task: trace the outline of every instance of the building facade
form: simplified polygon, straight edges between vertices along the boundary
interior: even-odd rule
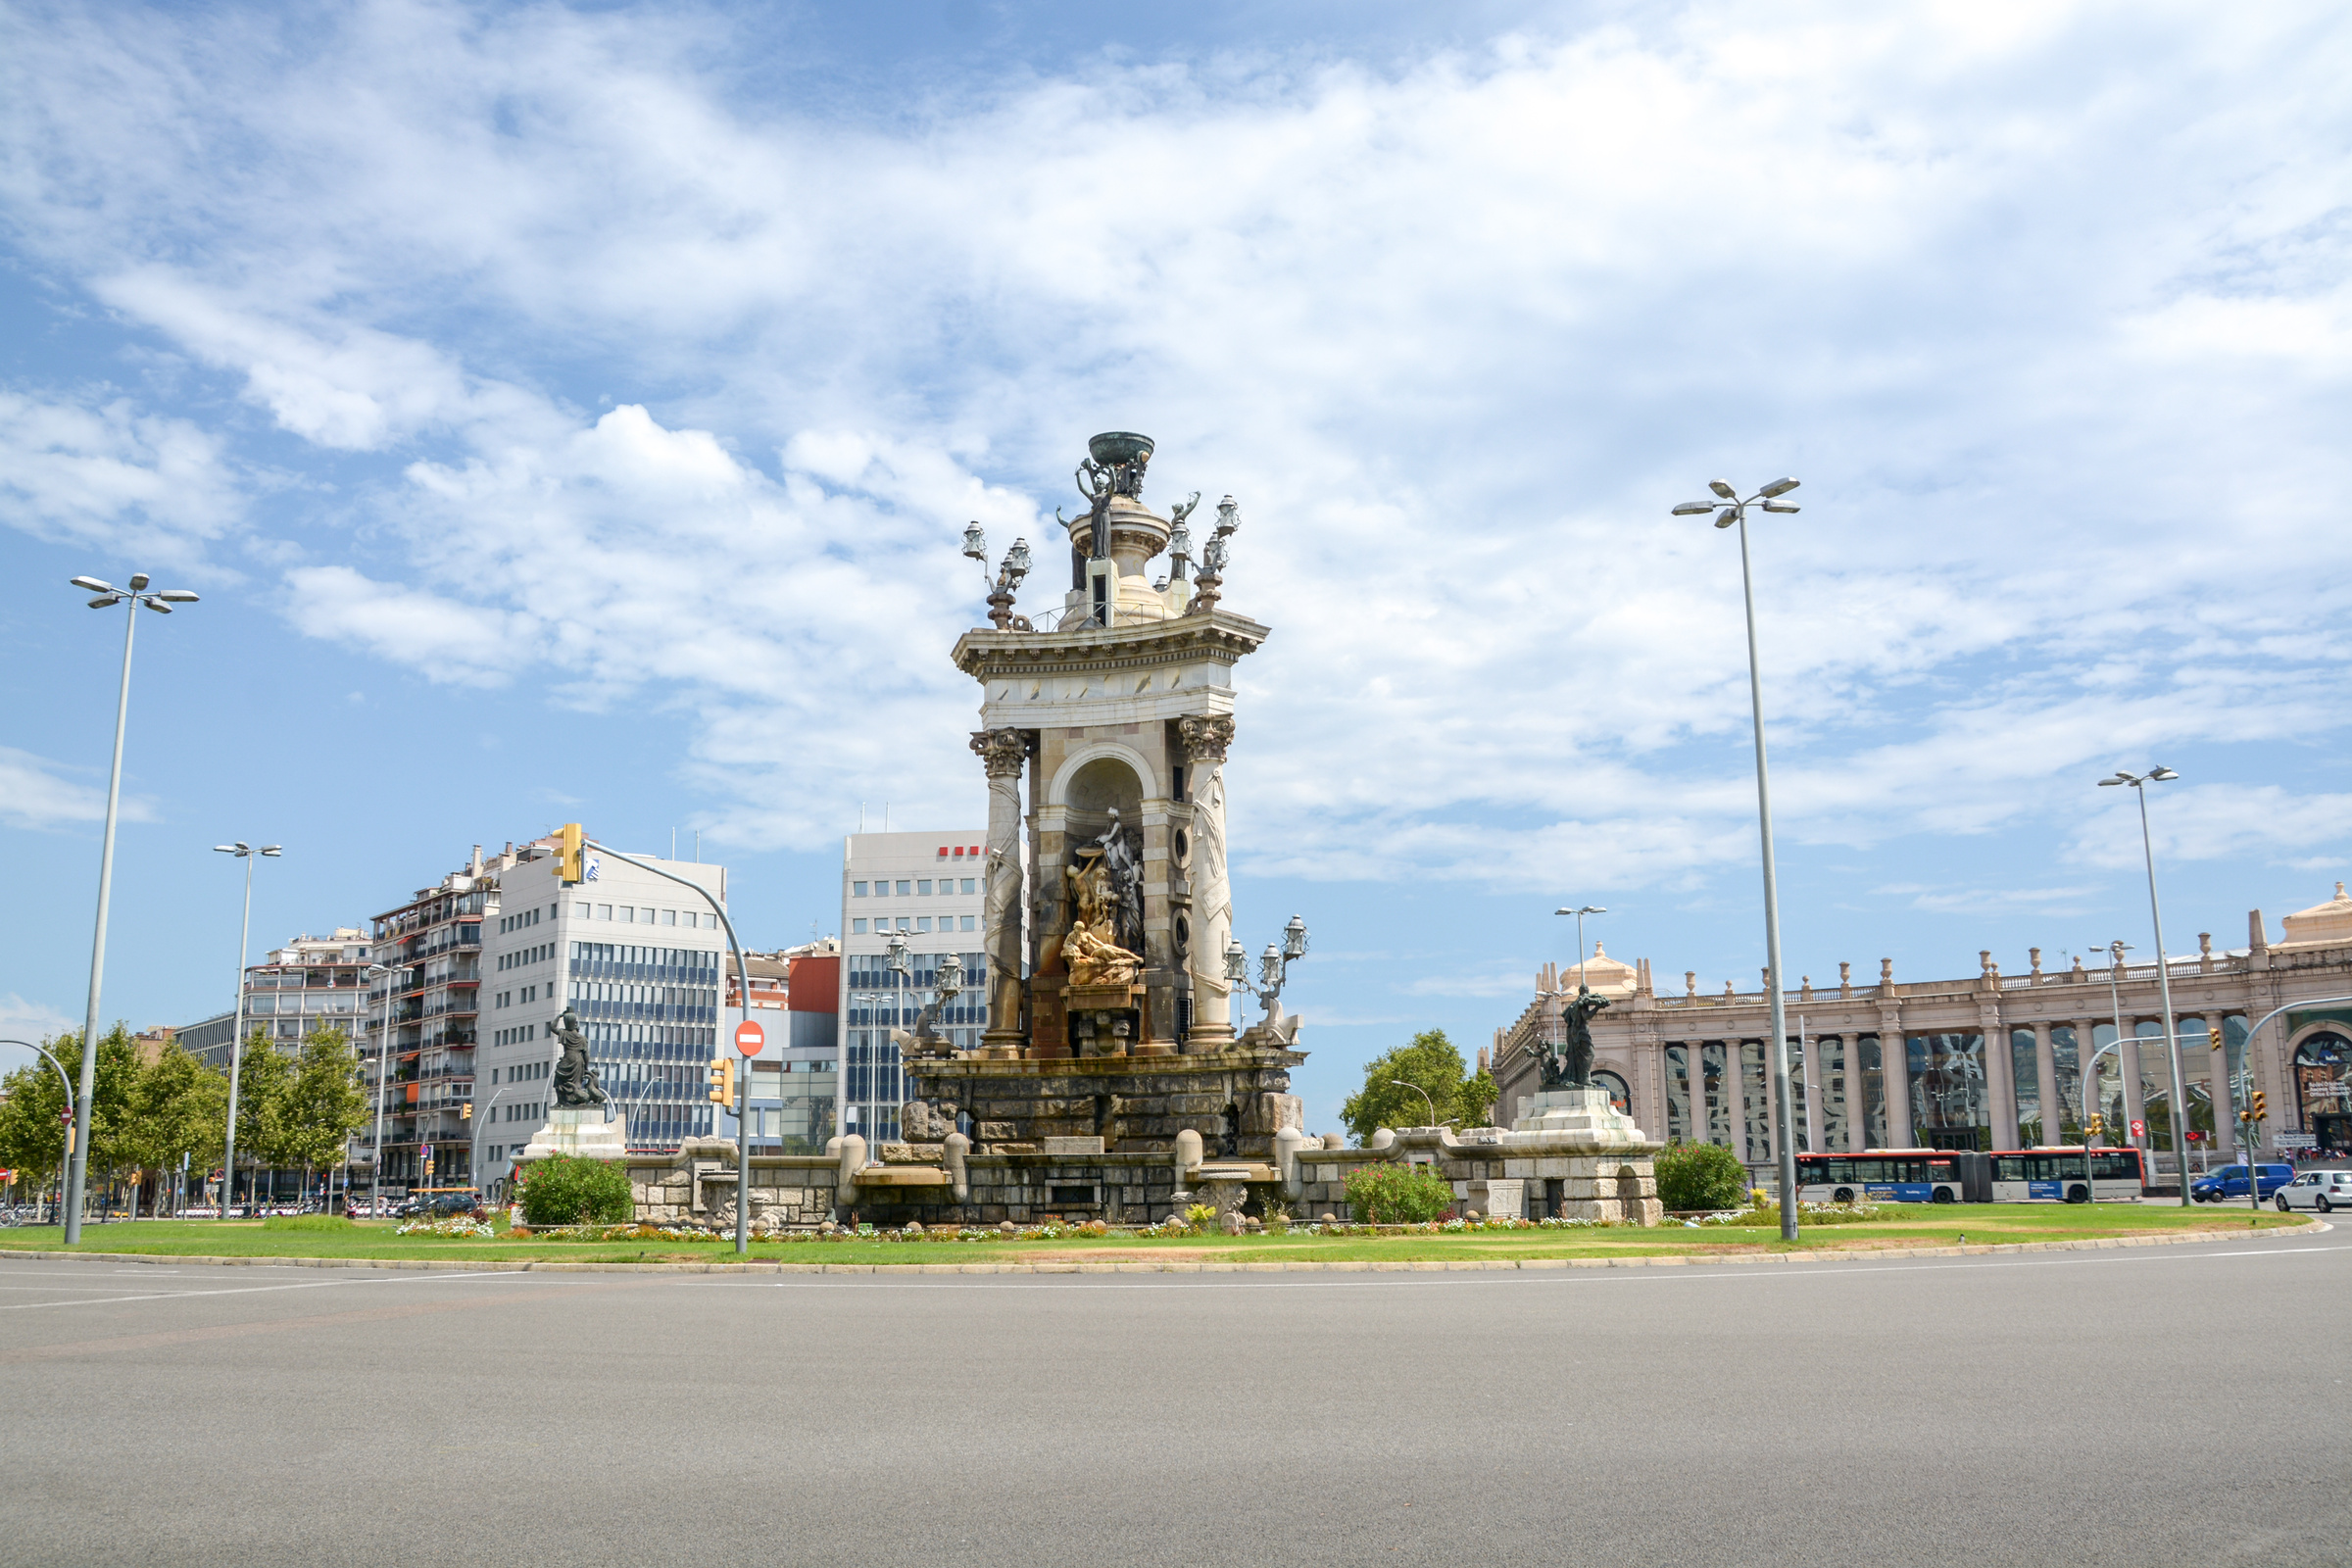
[[[2086,1107],[2105,1116],[2106,1140],[2148,1150],[2152,1168],[2171,1175],[2172,1078],[2154,963],[2043,966],[2041,949],[2030,950],[2026,973],[2005,974],[1987,950],[1973,977],[1901,983],[1884,958],[1875,983],[1856,984],[1844,962],[1834,986],[1815,987],[1808,975],[1783,1001],[1790,1028],[1792,1137],[1800,1152],[1917,1147],[1991,1150],[2079,1141]],[[2169,962],[2193,1163],[2241,1153],[2237,1111],[2261,1089],[2271,1111],[2257,1153],[2303,1148],[2352,1157],[2352,903],[2339,884],[2334,900],[2286,917],[2280,942],[2269,941],[2261,910],[2250,911],[2248,948],[2217,953],[2204,933],[2195,956]],[[1608,958],[1596,942],[1586,982],[1611,1005],[1593,1019],[1594,1076],[1646,1128],[1666,1139],[1726,1145],[1762,1177],[1772,1168],[1782,1128],[1770,1092],[1765,993],[1701,994],[1688,971],[1682,996],[1657,994],[1646,958],[1631,965]],[[1578,971],[1545,966],[1532,1002],[1496,1039],[1491,1056],[1504,1121],[1539,1083],[1535,1052],[1559,1032],[1562,1005],[1576,995]],[[2252,1037],[2250,1030],[2276,1007],[2286,1009]]]
[[[980,927],[985,902],[984,830],[968,829],[940,832],[860,833],[845,839],[837,1070],[842,1089],[841,1127],[874,1144],[897,1140],[905,1087],[901,1054],[892,1033],[911,1031],[936,983],[941,959],[949,953],[958,954],[965,988],[934,1020],[939,1033],[961,1049],[975,1048],[988,1025],[988,973]],[[886,957],[894,935],[905,939],[910,973],[902,977],[887,968]]]
[[[751,978],[751,1006],[747,1015],[762,1023],[765,1041],[759,1056],[739,1061],[739,1071],[749,1071],[750,1144],[759,1154],[817,1154],[839,1131],[839,1006],[841,949],[838,939],[824,938],[799,947],[745,956]],[[731,1111],[721,1111],[714,1121],[717,1136],[734,1138],[735,1118]],[[729,963],[726,992],[729,1007],[738,1005],[742,990]]]
[[[663,1152],[714,1128],[704,1067],[721,1045],[721,967],[727,956],[717,915],[696,888],[726,904],[726,868],[717,864],[634,857],[693,885],[688,887],[611,856],[588,852],[580,885],[562,884],[552,838],[502,852],[488,869],[489,890],[484,921],[475,1135],[485,1179],[502,1180],[550,1111],[557,1045],[550,1027],[568,1004],[578,1013],[600,1080],[626,1120],[630,1148]]]

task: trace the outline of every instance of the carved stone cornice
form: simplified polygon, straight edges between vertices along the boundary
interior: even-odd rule
[[[1025,769],[1031,751],[1030,732],[1015,728],[999,728],[972,732],[969,743],[972,751],[982,759],[988,777],[1016,777]]]
[[[1022,633],[972,629],[959,638],[952,654],[958,668],[977,679],[1032,677],[1181,662],[1205,657],[1231,663],[1254,651],[1270,633],[1270,628],[1237,614],[1219,612],[1103,628],[1092,626],[1065,631]]]
[[[1187,759],[1192,761],[1224,761],[1234,735],[1235,721],[1231,714],[1182,715],[1176,720]]]

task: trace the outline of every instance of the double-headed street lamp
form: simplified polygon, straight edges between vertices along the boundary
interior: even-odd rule
[[[1564,916],[1573,915],[1577,920],[1579,963],[1579,991],[1586,989],[1586,956],[1588,951],[1585,945],[1584,928],[1585,915],[1607,912],[1605,906],[1585,906],[1574,908],[1562,907],[1555,910],[1555,915]]]
[[[2142,776],[2120,769],[2112,776],[2098,781],[2100,786],[2131,786],[2138,800],[2149,890],[2156,963],[2172,1089],[2169,1120],[2179,1175],[2179,1202],[2184,1209],[2192,1203],[2186,1158],[2185,1126],[2185,1102],[2182,1065],[2179,1050],[2178,1027],[2169,992],[2169,968],[2164,946],[2144,786],[2179,778],[2174,770],[2158,765]],[[2117,1035],[2122,1036],[2120,1016]],[[2249,1155],[2249,1171],[2254,1168]]]
[[[243,906],[231,1037],[229,1044],[229,1089],[224,1147],[223,1187],[219,1218],[227,1219],[233,1179],[239,1078],[242,1039],[244,977],[249,949],[250,909],[253,867],[259,858],[280,858],[282,847],[271,845],[256,848],[243,841],[214,847],[217,853],[230,854],[245,862]]]
[[[113,757],[103,837],[102,859],[75,1118],[75,1140],[69,1166],[64,1242],[78,1243],[81,1231],[80,1212],[92,1120],[97,1042],[114,851],[116,840],[136,611],[141,605],[168,615],[173,604],[198,602],[197,594],[184,590],[149,591],[150,576],[142,572],[132,574],[122,590],[92,576],[74,576],[70,584],[98,595],[88,602],[91,609],[128,608]]]
[[[1773,514],[1794,514],[1801,509],[1779,499],[1800,485],[1794,477],[1780,477],[1742,501],[1730,483],[1719,479],[1708,481],[1717,501],[1679,504],[1672,509],[1672,515],[1713,514],[1717,529],[1739,528],[1748,653],[1766,921],[1770,1048],[1774,1094],[1782,1135],[1777,1144],[1783,1240],[1793,1242],[1797,1235],[1797,1221],[1793,1128],[1783,987],[1776,871],[1758,662],[1756,625],[1746,520],[1749,507]]]
[[[1259,956],[1259,982],[1253,986],[1249,979],[1249,956],[1237,939],[1230,939],[1224,953],[1225,976],[1230,983],[1252,993],[1268,1010],[1265,1022],[1270,1028],[1278,1022],[1279,996],[1287,980],[1287,965],[1306,956],[1310,941],[1302,918],[1295,913],[1284,929],[1284,940],[1280,948],[1270,942]]]

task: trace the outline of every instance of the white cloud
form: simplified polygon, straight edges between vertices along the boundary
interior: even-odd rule
[[[2352,794],[2295,794],[2276,785],[2186,784],[2154,786],[2149,792],[2149,835],[2159,861],[2245,859],[2304,868],[2329,863],[2332,858],[2315,852],[2352,837]],[[2067,849],[2069,860],[2109,869],[2133,869],[2143,864],[2139,811],[2129,791],[2121,788],[2103,793],[2119,797],[2085,824]]]
[[[19,828],[47,829],[74,823],[104,821],[106,793],[103,773],[94,781],[71,777],[65,765],[20,750],[0,746],[0,821]],[[152,809],[145,800],[127,796],[120,803],[119,815],[124,821],[153,821]]]
[[[21,1039],[38,1043],[47,1041],[68,1030],[79,1031],[82,1019],[68,1017],[52,1005],[10,992],[0,992],[0,1041]],[[38,1061],[38,1056],[22,1047],[0,1044],[0,1063],[8,1068]]]
[[[104,546],[159,566],[183,567],[202,558],[204,542],[216,539],[235,522],[243,506],[238,480],[221,452],[220,438],[188,419],[142,413],[129,397],[108,394],[91,401],[42,398],[0,389],[0,514],[39,538]]]
[[[965,811],[978,786],[959,743],[974,698],[944,653],[980,599],[953,541],[966,516],[1040,547],[1030,604],[1054,595],[1053,510],[1086,432],[1125,425],[1160,439],[1152,495],[1235,492],[1246,507],[1226,602],[1277,627],[1244,669],[1236,838],[1266,869],[1317,876],[1669,886],[1754,855],[1739,571],[1731,537],[1663,515],[1708,477],[1799,472],[1807,511],[1755,536],[1764,676],[1785,842],[1846,845],[2083,819],[2082,771],[2157,747],[2338,736],[2352,539],[2313,525],[2352,478],[2342,444],[2352,295],[2340,207],[2346,24],[2241,13],[2148,18],[2090,7],[1749,11],[1715,3],[1637,9],[1597,27],[1541,18],[1512,37],[1385,70],[1320,55],[1113,61],[847,119],[781,91],[739,101],[702,64],[724,25],[653,12],[459,14],[387,2],[301,30],[254,18],[86,20],[27,40],[4,193],[46,257],[142,327],[234,375],[286,431],[328,452],[400,452],[406,476],[366,496],[407,562],[304,562],[288,574],[295,623],[458,683],[541,678],[572,706],[677,703],[702,721],[682,775],[718,801],[705,825],[737,842],[807,844],[884,790],[908,808]],[[2352,830],[2340,810],[2287,802],[2291,832],[2235,818],[2279,804],[2241,790],[2180,853],[2326,854]],[[590,422],[565,384],[586,374],[621,404]],[[2077,857],[2114,863],[2089,828]]]

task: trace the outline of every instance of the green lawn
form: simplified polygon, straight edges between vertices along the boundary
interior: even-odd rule
[[[855,1240],[754,1244],[751,1256],[758,1260],[893,1265],[999,1261],[1414,1261],[1570,1258],[1674,1254],[1716,1255],[1943,1246],[2122,1237],[2182,1230],[2224,1234],[2305,1223],[2303,1217],[2202,1205],[2188,1210],[2158,1202],[2132,1205],[1982,1204],[1893,1209],[1882,1220],[1806,1230],[1792,1249],[1780,1241],[1775,1226],[1639,1229],[1531,1230],[1388,1236],[1064,1237],[1053,1241],[909,1242]],[[267,1231],[262,1220],[90,1224],[77,1248],[64,1249],[55,1227],[0,1231],[0,1249],[179,1255],[439,1260],[722,1261],[733,1259],[732,1242],[643,1241],[589,1243],[540,1239],[398,1237],[391,1221],[356,1223],[347,1231]]]

